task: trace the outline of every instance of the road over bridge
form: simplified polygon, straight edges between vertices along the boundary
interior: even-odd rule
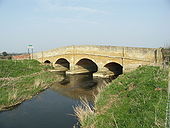
[[[42,63],[49,64],[53,65],[54,66],[56,70],[65,71],[67,71],[67,73],[73,74],[85,72],[95,72],[99,74],[113,74],[118,75],[135,69],[140,66],[145,65],[162,65],[163,61],[162,53],[161,48],[144,48],[128,47],[106,46],[85,45],[81,45],[79,46],[71,46],[58,48],[50,50],[37,53],[34,54],[33,58],[36,59]]]

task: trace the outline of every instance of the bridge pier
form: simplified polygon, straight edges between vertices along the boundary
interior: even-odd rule
[[[108,78],[112,76],[117,76],[123,73],[122,69],[118,68],[119,69],[114,68],[114,70],[109,70],[108,68],[105,67],[99,68],[99,70],[92,75],[96,77]]]
[[[117,70],[113,71],[111,71],[105,67],[103,68],[99,68],[98,71],[94,72],[91,71],[92,74],[93,72],[93,76],[97,77],[108,78],[112,76],[117,76],[123,73],[122,72],[122,71]],[[91,72],[87,69],[83,68],[77,68],[79,67],[75,68],[73,69],[75,70],[70,70],[66,71],[66,74],[82,74],[89,73]]]
[[[67,71],[70,70],[66,67],[59,64],[54,64],[53,66],[56,71]]]

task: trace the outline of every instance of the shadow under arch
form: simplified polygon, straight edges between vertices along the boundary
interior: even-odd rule
[[[90,59],[86,58],[84,58],[80,60],[76,63],[77,68],[81,69],[85,69],[92,73],[97,72],[98,71],[98,67],[97,64]]]
[[[55,65],[59,65],[61,67],[67,68],[69,71],[70,67],[70,64],[68,60],[64,58],[62,58],[58,59],[55,63]]]
[[[44,64],[51,64],[51,61],[47,60],[46,61],[45,59]]]
[[[107,63],[104,67],[108,69],[108,70],[112,72],[116,75],[119,75],[123,73],[123,67],[119,64],[115,62],[109,62],[111,63]]]

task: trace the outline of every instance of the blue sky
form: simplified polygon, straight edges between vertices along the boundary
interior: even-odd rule
[[[35,51],[46,50],[63,46],[72,45],[108,45],[119,46],[142,47],[162,47],[166,44],[170,44],[170,0],[0,0],[0,52],[4,51],[11,52],[26,52],[28,44],[33,44]]]

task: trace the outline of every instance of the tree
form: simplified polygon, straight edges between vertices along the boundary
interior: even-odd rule
[[[7,52],[2,52],[3,57],[4,56],[8,56]]]

